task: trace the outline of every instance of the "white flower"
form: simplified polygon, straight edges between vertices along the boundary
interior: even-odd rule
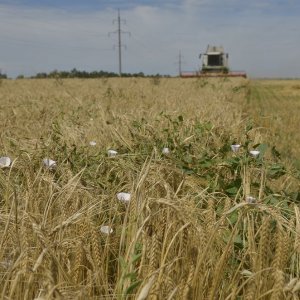
[[[0,168],[4,168],[9,167],[11,163],[11,159],[8,157],[1,157],[0,160]]]
[[[118,152],[114,150],[108,150],[108,152],[107,152],[109,157],[115,157],[116,156]]]
[[[0,266],[1,266],[5,269],[7,269],[11,267],[13,263],[13,261],[11,260],[4,260],[0,262]]]
[[[235,144],[231,145],[231,150],[234,152],[238,152],[238,151],[241,146],[240,144]]]
[[[100,231],[103,233],[108,235],[112,233],[113,231],[113,230],[110,226],[104,225],[100,227]]]
[[[44,158],[46,159],[43,159],[43,162],[46,167],[50,169],[53,169],[57,166],[56,161],[52,160],[48,158]]]
[[[90,146],[96,146],[97,143],[95,141],[91,141],[89,142]]]
[[[256,198],[251,196],[247,196],[246,198],[246,202],[250,204],[255,204],[256,202]]]
[[[260,151],[256,150],[251,150],[249,153],[255,158],[257,158],[260,153]]]
[[[166,147],[165,146],[162,150],[162,154],[166,155],[170,154],[170,149]]]
[[[117,194],[117,199],[122,202],[125,203],[129,203],[129,202],[131,198],[131,194],[129,193],[122,192]]]

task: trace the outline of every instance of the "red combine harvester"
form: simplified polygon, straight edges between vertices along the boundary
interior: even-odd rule
[[[228,65],[228,53],[225,53],[223,47],[211,46],[209,45],[205,53],[199,55],[200,59],[202,56],[202,69],[197,72],[180,72],[180,76],[184,78],[201,77],[242,77],[247,78],[246,72],[240,71],[230,71]]]

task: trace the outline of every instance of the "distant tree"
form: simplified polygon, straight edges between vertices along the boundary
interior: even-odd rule
[[[70,77],[70,73],[67,71],[60,71],[58,74],[59,77],[62,78],[69,78]]]
[[[139,72],[139,73],[133,75],[136,77],[145,77],[144,73],[143,72]]]
[[[37,73],[36,76],[30,77],[33,78],[39,78],[37,79],[42,78],[47,78],[48,77],[47,73],[41,72],[43,73]]]
[[[56,70],[54,70],[48,74],[48,77],[51,78],[59,78],[59,72]]]
[[[0,69],[0,79],[7,79],[7,75],[3,73],[2,72]]]

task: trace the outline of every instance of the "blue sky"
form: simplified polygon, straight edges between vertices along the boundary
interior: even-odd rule
[[[161,73],[175,75],[178,71],[178,52],[183,53],[183,69],[189,71],[197,70],[200,66],[199,53],[205,51],[208,44],[223,45],[230,58],[230,67],[234,70],[245,70],[251,77],[300,77],[300,62],[299,58],[300,40],[300,0],[294,0],[169,0],[165,1],[151,0],[138,1],[96,0],[9,0],[0,1],[0,69],[12,77],[22,74],[29,75],[44,71],[76,69],[118,71],[117,52],[114,46],[117,42],[117,35],[107,33],[116,31],[116,25],[111,22],[117,17],[117,9],[120,8],[122,18],[127,20],[122,26],[123,31],[130,31],[131,35],[123,34],[122,39],[127,48],[123,50],[123,72],[143,72],[149,74]]]

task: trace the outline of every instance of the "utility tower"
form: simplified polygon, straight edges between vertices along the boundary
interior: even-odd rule
[[[117,46],[113,46],[118,48],[118,53],[119,71],[119,75],[121,78],[122,74],[122,47],[125,47],[126,49],[126,45],[123,45],[121,40],[122,34],[126,33],[130,35],[130,32],[128,32],[122,31],[121,27],[121,23],[125,24],[125,20],[122,20],[120,16],[120,11],[118,8],[118,15],[117,19],[113,20],[113,25],[116,21],[118,27],[116,31],[112,32],[113,33],[117,33],[118,35],[118,42]],[[110,32],[109,35],[111,34]]]
[[[179,76],[181,76],[182,70],[182,58],[181,51],[179,51],[179,62],[178,60],[179,66]]]
[[[184,64],[183,59],[182,61],[183,57],[181,53],[181,51],[179,51],[178,59],[178,63],[179,77],[181,77],[182,71],[182,64]]]

